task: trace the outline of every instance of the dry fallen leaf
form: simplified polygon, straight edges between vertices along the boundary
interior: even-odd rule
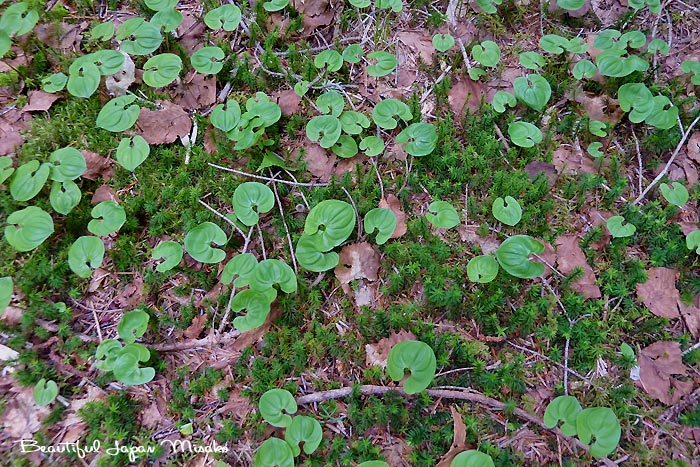
[[[675,284],[678,277],[678,272],[672,269],[660,267],[652,268],[647,271],[648,278],[647,281],[636,286],[637,296],[652,313],[658,316],[666,318],[676,318],[679,316],[678,303],[680,296]]]
[[[581,172],[590,173],[597,173],[593,160],[581,151],[577,151],[569,146],[561,146],[553,152],[553,163],[558,173],[576,174]]]
[[[34,402],[33,393],[33,388],[21,388],[17,382],[10,378],[11,386],[7,393],[6,404],[3,412],[0,418],[0,426],[3,426],[3,434],[12,438],[21,439],[31,439],[33,434],[37,432],[41,427],[41,420],[47,416],[50,412],[50,407],[40,407]]]
[[[384,338],[375,344],[368,344],[365,346],[366,354],[366,366],[379,366],[383,368],[386,367],[389,352],[393,346],[400,342],[408,340],[415,340],[417,339],[415,335],[409,331],[402,330],[398,333],[392,332],[388,338]]]
[[[177,88],[175,93],[176,97],[174,102],[184,109],[192,111],[206,108],[212,105],[216,102],[216,75],[203,75],[191,70],[180,83]]]
[[[375,282],[378,278],[378,272],[380,265],[380,258],[378,253],[370,243],[365,242],[349,244],[343,247],[339,254],[339,262],[334,271],[337,278],[343,284],[347,284],[356,279],[366,279]]]
[[[389,195],[379,201],[379,208],[389,208],[395,214],[397,222],[395,228],[390,238],[400,238],[407,232],[406,220],[406,216],[402,208],[400,200],[394,194],[389,194]]]
[[[311,142],[307,142],[304,147],[304,160],[306,163],[307,170],[315,177],[319,178],[323,182],[329,182],[337,157],[320,146],[319,144]]]
[[[138,273],[133,276],[134,278],[133,282],[126,285],[115,297],[115,303],[120,307],[126,310],[132,309],[144,300],[143,285],[143,277]]]
[[[640,382],[646,392],[654,398],[668,405],[675,404],[685,395],[689,394],[693,388],[693,381],[681,381],[672,375],[687,375],[687,369],[682,362],[679,342],[663,341],[658,341],[641,350],[638,358],[640,369]]]
[[[687,145],[687,156],[694,161],[700,165],[700,131],[695,131],[692,135],[688,140]]]
[[[466,109],[473,113],[479,109],[482,100],[486,94],[487,90],[485,85],[478,81],[473,81],[465,76],[453,85],[448,94],[448,102],[453,112],[460,116],[464,115]]]
[[[21,110],[25,112],[36,111],[47,111],[52,105],[60,96],[57,94],[53,94],[38,90],[33,90],[29,92],[28,99],[28,104]]]
[[[20,133],[28,128],[31,115],[16,109],[13,109],[0,116],[0,156],[10,154],[16,151],[19,146],[23,144],[24,139]]]
[[[141,108],[137,123],[140,133],[149,144],[168,144],[175,141],[182,136],[189,135],[192,125],[192,120],[186,111],[178,105],[165,101],[155,101],[163,110],[150,110],[145,108]]]
[[[91,205],[95,205],[103,201],[110,200],[119,203],[119,199],[114,189],[108,185],[104,184],[96,189],[91,200]]]
[[[624,0],[624,4],[619,0],[590,0],[591,8],[595,14],[600,20],[603,26],[608,26],[618,21],[627,10],[627,2]]]
[[[331,24],[337,11],[331,7],[330,0],[292,0],[291,4],[296,12],[303,14],[303,35],[308,36],[312,34],[322,27]]]
[[[466,442],[466,426],[463,421],[461,414],[456,410],[454,406],[449,406],[453,417],[453,431],[454,433],[453,442],[449,450],[435,467],[450,467],[451,464],[455,456],[461,452],[469,449],[469,445]]]
[[[189,339],[194,339],[198,338],[202,331],[206,323],[207,319],[207,314],[201,314],[194,317],[191,324],[186,328],[184,332],[184,336]]]
[[[582,278],[571,284],[571,288],[575,291],[580,293],[586,298],[599,298],[602,296],[599,287],[595,284],[596,278],[593,270],[587,262],[584,254],[578,243],[578,237],[574,236],[561,236],[556,239],[557,255],[557,261],[560,272],[566,275],[570,274],[576,267],[582,267],[584,274]]]
[[[91,180],[96,180],[100,177],[105,181],[109,181],[114,174],[115,170],[113,166],[113,161],[93,152],[85,150],[81,150],[86,162],[87,167],[81,176],[82,177]]]
[[[294,90],[290,89],[272,93],[273,98],[279,106],[284,116],[289,116],[293,115],[298,112],[301,98]]]
[[[700,338],[700,308],[698,305],[698,300],[700,296],[696,296],[694,302],[691,304],[687,305],[678,300],[678,307],[682,318],[691,334],[696,338]]]

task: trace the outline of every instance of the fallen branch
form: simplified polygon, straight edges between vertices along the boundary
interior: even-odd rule
[[[379,395],[394,391],[405,396],[407,395],[402,388],[373,385],[363,385],[356,388],[348,387],[309,394],[296,398],[297,404],[302,405],[321,402],[326,400],[342,398],[351,395],[355,389],[364,395]],[[425,393],[434,398],[463,400],[490,407],[499,410],[505,410],[505,403],[476,392],[467,389],[459,390],[428,389]],[[515,408],[513,412],[517,417],[537,425],[543,429],[572,442],[577,446],[588,453],[590,447],[576,438],[564,435],[558,428],[548,428],[541,419],[519,408]],[[616,463],[606,457],[598,458],[606,467],[616,467]]]
[[[192,349],[199,347],[206,347],[223,344],[239,337],[241,333],[235,330],[227,333],[217,334],[212,333],[208,336],[204,338],[179,342],[153,345],[148,345],[148,347],[154,350],[162,352],[168,352]]]

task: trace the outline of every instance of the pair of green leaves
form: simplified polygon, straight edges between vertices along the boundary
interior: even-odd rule
[[[66,147],[52,152],[47,163],[42,164],[36,160],[30,161],[17,168],[10,184],[10,195],[17,201],[28,201],[35,197],[41,190],[48,179],[58,182],[71,182],[82,174],[86,169],[86,162],[82,153],[74,148]],[[0,177],[9,176],[14,171],[5,169]],[[10,166],[7,160],[3,165]]]
[[[495,67],[500,60],[501,54],[500,49],[495,42],[488,40],[473,46],[471,53],[474,60],[484,67]],[[486,74],[485,70],[479,67],[472,67],[469,71],[469,75],[472,80],[477,81],[481,76]]]
[[[312,208],[305,221],[304,234],[298,241],[295,253],[300,265],[310,271],[319,272],[328,270],[336,266],[339,260],[339,255],[331,250],[344,242],[354,230],[356,221],[354,210],[348,203],[338,200],[324,200]]]
[[[243,150],[253,146],[260,141],[266,128],[276,123],[281,118],[281,109],[276,103],[272,102],[264,92],[257,92],[254,97],[250,97],[246,102],[245,106],[246,112],[242,113],[237,101],[229,100],[225,107],[220,103],[212,113],[212,123],[218,128],[229,128],[225,133],[230,140],[236,141],[234,150]]]
[[[622,110],[629,113],[628,118],[634,123],[639,123],[643,121],[650,125],[660,129],[667,129],[671,128],[677,124],[678,111],[678,107],[672,105],[669,99],[665,96],[661,95],[653,96],[650,90],[642,83],[628,83],[621,86],[618,90],[618,98],[620,106]]]
[[[543,420],[547,427],[553,428],[561,423],[560,430],[567,436],[578,436],[582,443],[589,444],[594,436],[596,441],[590,446],[590,454],[594,457],[604,457],[613,452],[618,445],[621,435],[621,428],[618,419],[613,411],[608,408],[596,407],[583,409],[577,399],[571,396],[558,396],[546,408]]]
[[[584,53],[588,50],[588,46],[582,38],[578,37],[570,39],[554,34],[549,34],[541,37],[539,44],[542,49],[549,53],[557,55],[567,52],[579,54]]]
[[[144,346],[134,341],[144,335],[148,327],[149,315],[145,311],[138,310],[125,313],[119,323],[117,328],[119,336],[127,344],[123,347],[120,342],[114,339],[105,340],[99,345],[96,351],[96,367],[104,371],[112,371],[117,381],[130,385],[144,384],[152,380],[155,375],[155,370],[150,367],[140,367],[139,362],[146,362],[150,360],[150,351]]]
[[[540,276],[544,271],[544,265],[530,260],[529,255],[534,254],[541,254],[544,250],[544,245],[527,235],[515,235],[505,240],[496,251],[495,257],[490,255],[482,255],[471,259],[467,266],[467,275],[469,280],[480,283],[487,283],[493,281],[497,275],[500,266],[510,274],[516,277],[526,279]]]

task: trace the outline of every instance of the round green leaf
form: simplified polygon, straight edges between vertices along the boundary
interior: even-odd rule
[[[376,64],[368,65],[366,69],[368,75],[375,77],[382,77],[391,73],[395,70],[397,63],[397,59],[395,55],[384,51],[375,51],[367,55],[367,58],[371,60],[376,60]]]
[[[92,61],[97,67],[101,75],[105,76],[117,73],[123,68],[125,60],[125,55],[116,50],[110,50],[104,49],[82,57],[81,58]]]
[[[589,130],[593,135],[601,137],[607,137],[607,125],[605,122],[593,120],[589,120]]]
[[[299,456],[301,452],[299,444],[304,442],[304,452],[311,455],[318,447],[322,440],[322,429],[320,423],[314,418],[306,416],[297,416],[292,419],[291,424],[285,429],[285,440],[290,446],[295,456]]]
[[[341,125],[343,131],[350,135],[358,135],[362,133],[362,131],[370,126],[370,120],[364,114],[354,111],[345,111],[340,114],[339,118]]]
[[[588,44],[583,37],[575,37],[570,39],[566,47],[568,52],[576,54],[582,54],[588,51]]]
[[[240,221],[247,226],[254,226],[259,220],[259,213],[267,213],[274,207],[275,201],[274,195],[271,189],[267,186],[258,182],[244,182],[238,186],[234,192],[233,199],[233,206],[235,214]]]
[[[492,106],[496,112],[501,113],[505,112],[505,105],[508,105],[510,107],[514,107],[517,103],[515,96],[505,91],[497,91],[494,96],[492,102]]]
[[[396,138],[396,142],[403,145],[406,152],[412,156],[419,157],[425,156],[433,152],[437,144],[437,130],[433,124],[422,122],[411,124],[399,133]]]
[[[686,245],[688,250],[696,250],[696,253],[700,255],[700,230],[695,230],[688,233],[686,237]]]
[[[593,142],[588,146],[587,151],[591,156],[597,159],[605,156],[605,153],[600,150],[603,146],[603,144],[599,142]]]
[[[559,425],[559,422],[563,422],[560,427],[562,433],[567,436],[575,436],[577,433],[576,422],[578,415],[582,412],[582,407],[576,398],[571,396],[559,396],[550,402],[545,410],[543,421],[548,428],[553,428]]]
[[[654,104],[654,109],[650,115],[645,119],[646,123],[662,130],[671,128],[675,126],[678,119],[679,112],[677,106],[673,106],[668,98],[662,95],[654,96],[653,102]],[[666,109],[667,105],[670,108]]]
[[[572,11],[579,10],[585,4],[585,0],[557,0],[557,6],[566,10]]]
[[[68,262],[72,271],[82,278],[89,278],[92,274],[92,269],[98,268],[102,263],[104,256],[105,250],[103,242],[97,237],[91,236],[81,236],[73,243],[68,253]]]
[[[278,438],[273,437],[266,439],[255,454],[253,467],[294,467],[294,456],[291,448],[288,443]],[[289,0],[283,0],[286,2]]]
[[[297,82],[294,87],[294,91],[299,97],[303,97],[308,91],[309,90],[310,82],[305,80],[304,80]]]
[[[341,135],[336,143],[331,148],[332,152],[338,156],[342,158],[349,158],[354,157],[358,153],[358,149],[357,144],[354,139],[350,136],[346,135]]]
[[[321,52],[314,58],[314,65],[318,70],[324,67],[330,72],[334,72],[339,70],[342,66],[343,62],[343,58],[341,54],[337,51],[333,49],[329,49]]]
[[[376,0],[375,5],[378,9],[391,9],[393,12],[398,13],[402,11],[403,5],[402,0]]]
[[[212,30],[217,30],[222,28],[228,32],[235,30],[240,23],[241,17],[241,10],[237,5],[231,4],[225,4],[208,12],[205,16],[204,19],[205,24]]]
[[[376,243],[380,245],[384,244],[391,236],[396,228],[397,221],[396,216],[391,209],[385,208],[374,208],[367,213],[364,218],[364,228],[367,233],[370,234],[377,230]]]
[[[398,124],[396,117],[400,118],[405,121],[410,121],[413,117],[409,107],[404,103],[392,98],[388,98],[377,103],[374,108],[372,114],[372,118],[376,125],[383,129],[395,129]]]
[[[179,0],[145,0],[146,6],[152,10],[157,11],[163,11],[163,10],[175,8]]]
[[[386,462],[377,460],[373,460],[371,461],[367,461],[363,462],[356,467],[391,467]]]
[[[614,238],[620,238],[632,236],[636,232],[636,228],[633,224],[629,223],[623,226],[622,224],[625,220],[623,216],[613,216],[607,220],[607,226],[608,230]]]
[[[647,51],[650,53],[659,53],[662,55],[668,55],[670,52],[670,48],[669,44],[665,41],[657,38],[652,40],[647,47]]]
[[[281,118],[281,110],[278,104],[272,102],[266,94],[262,92],[257,92],[254,97],[250,97],[246,102],[246,112],[242,115],[242,119],[246,119],[250,128],[261,128],[268,127],[276,123]]]
[[[10,36],[21,36],[32,30],[38,21],[39,15],[37,11],[28,8],[27,2],[18,2],[8,6],[0,18],[0,29]]]
[[[355,64],[360,62],[361,59],[364,55],[364,50],[360,44],[351,44],[343,50],[342,55],[343,60],[346,62]],[[367,7],[369,4],[369,0],[367,0]]]
[[[166,9],[159,11],[151,18],[150,23],[167,33],[175,31],[181,24],[184,18],[181,12],[173,8],[169,9]]]
[[[262,417],[273,426],[286,428],[290,426],[292,422],[292,417],[288,414],[295,414],[298,408],[295,400],[292,394],[288,391],[281,389],[272,389],[265,392],[261,397],[259,401],[259,410]]]
[[[66,215],[79,204],[81,197],[81,191],[75,182],[68,180],[69,181],[60,182],[56,181],[52,183],[50,195],[50,202],[53,209],[60,214]]]
[[[477,0],[477,3],[484,12],[488,14],[494,14],[498,11],[494,5],[501,5],[502,0]]]
[[[439,228],[449,229],[457,226],[460,222],[459,215],[453,206],[447,202],[438,200],[431,203],[428,208],[429,212],[425,214],[426,217],[430,223]]]
[[[164,87],[171,83],[177,78],[182,67],[182,62],[179,56],[171,53],[164,53],[151,57],[144,65],[143,81],[148,85],[155,88]]]
[[[629,119],[634,123],[639,123],[645,120],[654,110],[654,100],[651,91],[642,83],[628,83],[621,86],[618,90],[618,98],[621,109],[626,112],[630,112]]]
[[[155,375],[155,370],[150,367],[140,368],[138,365],[138,357],[132,353],[122,352],[114,362],[112,371],[116,380],[126,385],[137,385],[144,384],[151,381]]]
[[[211,222],[205,222],[195,227],[189,231],[184,240],[185,249],[191,257],[197,261],[204,263],[217,263],[223,260],[226,256],[225,251],[212,247],[211,243],[218,245],[222,245],[226,243],[227,239],[226,233],[218,226]]]
[[[555,54],[562,54],[569,45],[569,40],[563,37],[553,34],[541,36],[540,43],[540,47],[544,50],[550,53]]]
[[[69,68],[69,75],[66,87],[69,93],[75,97],[86,98],[90,97],[97,89],[99,85],[101,74],[98,67],[93,62],[76,60]]]
[[[573,76],[578,80],[582,80],[584,76],[589,79],[594,77],[597,72],[597,66],[590,61],[586,59],[582,59],[577,62],[572,71]]]
[[[479,67],[472,67],[468,72],[470,78],[474,81],[479,81],[480,77],[486,75],[486,71]]]
[[[52,380],[47,381],[45,378],[41,378],[34,387],[33,396],[35,403],[39,406],[46,406],[52,403],[58,395],[59,390],[57,384]]]
[[[463,451],[456,455],[450,464],[450,467],[495,467],[493,460],[489,455],[475,450],[466,450],[468,451]]]
[[[47,77],[42,80],[42,90],[49,93],[55,93],[61,91],[65,87],[68,80],[68,76],[63,73],[55,73]]]
[[[339,119],[331,115],[314,116],[306,125],[306,133],[308,138],[313,141],[318,142],[320,146],[327,149],[331,147],[337,142],[341,135],[342,127]]]
[[[546,79],[539,75],[528,75],[525,77],[519,77],[515,79],[513,85],[516,97],[530,107],[541,112],[551,97],[551,87]]]
[[[116,159],[119,164],[127,170],[132,172],[146,160],[150,152],[150,147],[144,138],[139,135],[135,135],[135,136],[122,138],[116,150]]]
[[[318,109],[324,114],[329,114],[335,117],[340,117],[345,105],[345,101],[342,95],[338,92],[334,90],[328,90],[319,96],[316,102]]]
[[[210,117],[211,123],[217,128],[224,132],[228,132],[235,128],[241,117],[241,111],[240,106],[237,101],[229,99],[225,104],[218,104],[212,111]]]
[[[250,289],[263,292],[276,286],[285,293],[294,293],[297,289],[297,281],[296,276],[292,268],[284,262],[276,259],[268,259],[262,261],[257,265],[250,278]]]
[[[87,168],[86,162],[82,153],[76,149],[71,147],[65,147],[52,152],[49,158],[51,165],[50,179],[61,182],[74,180],[80,176]]]
[[[49,177],[51,164],[47,163],[42,164],[36,160],[32,160],[17,168],[12,178],[10,185],[10,193],[13,199],[17,201],[27,201],[35,197],[43,187]]]
[[[289,0],[271,0],[263,3],[263,7],[266,11],[273,12],[279,11],[285,8],[289,4]]]
[[[616,448],[619,442],[621,435],[621,429],[619,421],[614,412],[610,408],[597,407],[584,409],[578,416],[576,420],[577,429],[579,440],[585,444],[589,444],[594,436],[596,441],[590,446],[590,454],[597,458],[604,457],[613,452]]]
[[[11,276],[8,276],[0,278],[0,313],[1,315],[9,305],[13,294],[13,280]]]
[[[455,45],[455,40],[453,36],[449,34],[435,34],[432,39],[432,43],[435,49],[440,52],[445,52],[451,48]]]
[[[516,225],[520,220],[522,216],[522,210],[517,200],[510,196],[506,196],[505,200],[499,196],[494,202],[492,208],[492,213],[495,218],[501,222],[510,226]]]
[[[190,59],[191,63],[197,72],[204,74],[217,74],[222,70],[223,66],[222,60],[224,59],[225,55],[224,51],[221,48],[212,46],[206,46],[200,48],[191,55]]]
[[[687,202],[689,198],[689,194],[687,190],[683,185],[678,182],[672,182],[672,188],[667,184],[663,182],[660,186],[660,190],[662,194],[666,201],[679,207],[683,207]]]
[[[99,113],[96,122],[97,126],[112,132],[122,132],[130,128],[137,121],[140,111],[139,105],[133,104],[136,98],[134,95],[124,95],[113,99],[106,103]]]
[[[519,54],[519,60],[522,66],[528,69],[537,70],[545,66],[546,62],[543,56],[536,52],[528,51],[530,52],[524,52]]]
[[[166,259],[156,267],[156,271],[161,272],[166,272],[179,265],[183,256],[182,246],[178,243],[174,241],[161,241],[152,251],[152,259],[157,260],[164,258]]]
[[[134,343],[136,339],[142,337],[145,333],[147,329],[149,320],[149,315],[145,311],[139,310],[124,313],[118,325],[117,330],[120,338],[127,343]]]
[[[470,260],[467,266],[467,275],[470,281],[481,283],[487,283],[493,281],[497,275],[499,268],[498,263],[494,257],[490,255],[482,255],[474,257]]]
[[[544,266],[540,263],[534,262],[529,259],[529,254],[541,254],[544,250],[544,246],[539,242],[527,235],[516,235],[505,240],[496,251],[496,257],[500,265],[505,271],[514,276],[525,279],[540,276],[544,271]]]
[[[327,251],[341,244],[347,239],[354,229],[356,220],[354,211],[351,205],[343,201],[337,200],[323,200],[311,209],[305,221],[304,232],[307,236],[316,234],[317,248],[320,251]]]
[[[119,230],[126,220],[126,214],[124,208],[112,200],[107,200],[101,202],[94,207],[91,212],[93,219],[88,223],[87,230],[97,236],[106,236]]]
[[[364,151],[366,155],[372,157],[376,156],[380,154],[384,151],[385,147],[384,141],[380,138],[376,136],[372,135],[366,137],[361,140],[359,145],[359,149]]]
[[[371,3],[371,1],[369,0],[349,0],[351,5],[352,5],[358,8],[364,8],[368,7]]]
[[[162,44],[162,38],[159,27],[145,21],[145,19],[139,17],[126,20],[118,29],[116,35],[116,39],[121,41],[120,46],[121,50],[130,55],[146,55],[155,51]]]
[[[99,23],[93,27],[90,31],[89,35],[92,40],[103,41],[107,41],[111,40],[114,35],[115,30],[115,26],[113,22],[108,21],[103,23]]]
[[[245,253],[234,256],[226,265],[221,274],[221,282],[224,284],[228,284],[233,281],[234,286],[239,287],[244,287],[248,285],[253,274],[258,264],[258,262],[254,255],[250,253]]]
[[[387,363],[387,370],[392,380],[399,381],[404,378],[406,369],[410,370],[410,375],[404,383],[404,389],[407,394],[415,394],[420,392],[427,388],[432,382],[434,378],[436,369],[436,357],[431,347],[423,342],[412,340],[407,340],[398,343],[392,347],[389,353]]]
[[[543,138],[541,131],[535,126],[528,122],[519,121],[508,124],[508,133],[513,143],[522,147],[532,147],[536,144],[541,142]]]
[[[473,58],[481,65],[487,67],[495,67],[500,60],[501,54],[498,45],[492,41],[488,40],[473,46],[471,53]]]
[[[47,239],[54,232],[54,225],[51,216],[40,208],[33,206],[14,212],[8,216],[7,221],[9,225],[5,227],[5,237],[9,244],[18,251],[23,252],[29,251],[37,247]]]
[[[0,185],[13,174],[15,170],[12,166],[12,158],[8,156],[0,157]]]
[[[300,265],[309,271],[318,272],[326,271],[334,268],[339,263],[339,255],[332,251],[326,253],[318,249],[318,240],[319,236],[318,233],[313,235],[302,235],[299,240],[295,250],[295,254]]]
[[[97,368],[103,371],[112,371],[113,365],[116,360],[120,355],[123,348],[121,343],[114,339],[106,339],[98,345],[95,355]]]

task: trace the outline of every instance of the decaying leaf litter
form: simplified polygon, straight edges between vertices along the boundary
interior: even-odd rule
[[[129,388],[129,394],[144,407],[139,419],[143,427],[177,437],[178,409],[166,405],[174,390],[168,383],[168,373],[185,364],[197,371],[208,367],[228,372],[227,376],[201,398],[194,396],[189,401],[200,409],[195,423],[204,439],[212,439],[204,426],[220,427],[229,415],[245,427],[249,416],[257,410],[255,400],[245,397],[253,378],[232,375],[230,369],[249,348],[257,359],[267,359],[265,335],[278,326],[279,313],[272,313],[264,326],[230,340],[213,332],[221,311],[215,302],[222,291],[221,283],[209,289],[193,290],[184,297],[172,292],[176,287],[192,283],[185,272],[178,272],[158,291],[144,289],[144,281],[139,271],[119,271],[112,260],[107,259],[101,268],[95,269],[87,294],[77,299],[85,313],[74,320],[74,331],[87,341],[95,341],[98,329],[112,336],[121,314],[142,304],[177,318],[183,307],[194,303],[197,312],[186,325],[174,333],[172,327],[167,339],[183,342],[182,348],[164,356],[166,371],[149,385]],[[323,48],[336,37],[362,35],[362,43],[377,46],[395,45],[399,65],[395,77],[372,79],[360,65],[351,71],[351,81],[357,88],[347,87],[348,99],[357,100],[360,111],[369,111],[371,106],[360,104],[364,101],[374,104],[385,98],[409,99],[418,90],[420,113],[430,118],[440,115],[442,105],[459,117],[478,110],[481,99],[489,103],[497,90],[514,90],[509,83],[523,72],[516,61],[509,62],[504,73],[490,81],[473,81],[464,75],[465,63],[451,65],[436,54],[430,42],[434,29],[419,21],[417,26],[406,10],[398,17],[398,26],[379,39],[370,31],[387,24],[378,11],[344,32],[339,26],[342,10],[326,1],[310,2],[292,4],[297,12],[303,14],[302,25],[295,38],[308,40],[311,46]],[[640,393],[682,412],[693,408],[688,404],[697,390],[697,362],[683,363],[681,345],[675,341],[685,331],[697,339],[700,320],[696,297],[683,297],[675,285],[689,272],[670,267],[658,267],[645,251],[636,248],[629,250],[648,262],[646,281],[640,280],[630,291],[631,299],[655,315],[669,320],[663,339],[646,335],[643,341],[652,343],[638,350]],[[434,290],[428,280],[419,279],[401,296],[393,298],[385,294],[393,261],[390,252],[359,241],[343,246],[334,277],[309,277],[309,282],[322,289],[323,303],[320,310],[340,337],[367,344],[358,347],[361,355],[366,350],[366,365],[375,365],[402,334],[412,340],[417,335],[392,325],[382,339],[372,339],[360,325],[338,314],[346,306],[336,289],[344,290],[356,314],[364,304],[381,313],[395,300],[425,305],[433,299],[422,292],[426,289]],[[586,299],[604,301],[611,317],[622,306],[629,306],[625,297],[611,298],[605,270],[587,247],[604,253],[610,239],[601,220],[611,216],[597,208],[605,194],[605,188],[592,193],[586,193],[585,205],[592,208],[580,211],[582,218],[573,223],[578,228],[543,241],[549,248],[538,258],[546,267],[548,279],[532,281],[553,304],[564,296],[564,289],[549,291],[549,283],[582,269],[583,275],[568,286]],[[396,161],[375,167],[366,156],[345,160],[298,135],[283,134],[288,154],[303,154],[313,181],[328,183],[347,172],[353,183],[379,175],[385,185],[377,206],[390,208],[398,220],[392,239],[416,238],[411,219],[426,211],[432,195],[424,186],[391,185],[388,181],[420,169],[398,144]],[[213,105],[226,99],[222,82],[189,72],[168,90],[170,101],[154,101],[153,111],[143,107],[134,131],[153,145],[178,145],[183,137],[190,135],[198,113],[210,111]],[[503,338],[528,348],[525,365],[542,365],[548,370],[542,375],[530,374],[526,385],[544,390],[561,384],[561,374],[569,372],[569,357],[565,357],[563,370],[551,348],[565,343],[546,339],[537,343],[524,335],[495,336],[481,334],[477,323],[472,319],[459,321],[460,334],[477,349],[492,370],[511,363],[514,347],[491,345]],[[12,104],[15,93],[3,97],[2,132],[0,155],[19,153],[33,119],[40,118],[62,101],[22,82],[16,93],[26,97],[23,107]],[[492,441],[505,451],[513,450],[527,466],[535,462],[556,462],[562,455],[561,438],[522,427],[511,435],[494,429],[493,433],[479,432],[476,439]],[[309,358],[309,367],[290,375],[301,388],[300,394],[311,394],[336,381],[344,385],[363,381],[360,360],[335,361],[335,365],[328,365],[328,358]],[[70,398],[68,414],[56,439],[75,440],[87,427],[75,417],[81,403],[104,399],[104,393],[89,382],[83,370],[94,371],[78,354],[64,355],[69,364],[59,367],[82,390]],[[92,152],[92,148],[78,142],[89,167],[82,177],[89,180],[101,179],[108,183],[95,185],[92,203],[137,197],[141,189],[137,175],[130,184],[108,185],[115,169],[112,154]],[[502,228],[489,219],[489,232],[479,228],[484,219],[465,206],[464,226],[458,226],[459,237],[442,230],[418,234],[418,244],[433,236],[454,247],[463,243],[486,254],[496,251],[501,241],[498,236]],[[13,427],[12,438],[32,435],[41,429],[39,422],[48,412],[36,407],[29,393],[12,379],[5,378],[3,382],[10,390],[2,423]],[[565,140],[553,148],[554,194],[571,175],[604,174],[610,167],[592,159],[578,140]],[[440,32],[451,32],[466,44],[493,39],[506,51],[519,36],[506,26],[506,32],[496,33],[476,15],[479,5],[456,18],[450,14],[451,4],[436,10],[447,11],[451,29],[436,29]],[[457,407],[470,411],[455,401],[437,399],[427,412],[452,415],[442,427],[448,429],[454,423],[451,449],[440,451],[438,465],[447,465],[460,451],[478,447],[477,443],[465,442],[465,427]],[[577,92],[556,104],[562,109],[569,104],[592,119],[621,125],[622,112],[613,98],[588,97]],[[381,456],[392,465],[434,465],[429,461],[419,464],[404,440],[388,428],[376,427],[369,432],[374,445],[381,446]],[[61,23],[60,35],[41,25],[35,33],[41,41],[63,51],[79,51],[89,26],[85,21]],[[177,33],[183,48],[193,53],[205,39],[205,29],[199,20],[204,9],[197,3],[177,5],[186,16]],[[697,132],[694,132],[668,172],[670,180],[686,178],[691,185],[697,180]],[[593,0],[569,17],[594,19],[602,27],[614,25],[627,6]],[[677,439],[671,436],[660,443],[671,458],[692,462],[693,430],[680,430]],[[283,88],[269,89],[285,115],[292,116],[309,106],[309,101]],[[227,460],[247,466],[262,438],[247,431],[230,445],[241,455]],[[551,6],[546,17],[533,5],[518,5],[525,18],[539,18],[543,27],[549,28],[567,14]],[[563,391],[593,391],[596,385],[607,385],[599,371],[570,377],[571,387]],[[613,139],[609,147],[622,143],[631,154],[626,173],[630,180],[631,192],[621,194],[629,200],[636,198],[635,186],[642,181],[635,165],[634,147]],[[692,37],[682,35],[682,28],[694,23],[681,22],[680,33],[672,45],[674,50],[664,62],[669,75],[678,69],[668,65],[692,43]],[[101,94],[102,101],[108,99],[107,93],[126,93],[130,87],[141,84],[143,71],[136,68],[134,76],[127,76],[125,85],[109,84]],[[262,255],[286,255],[287,241],[267,239],[260,233]],[[666,431],[646,423],[641,439],[652,436],[651,445],[657,448]],[[291,18],[285,13],[269,15],[267,27],[287,26]],[[260,44],[254,46],[252,68],[262,75],[269,75],[260,59]],[[690,211],[680,224],[685,234],[697,228],[697,216]],[[599,358],[623,379],[626,373],[615,366],[614,349]],[[15,62],[3,61],[9,69],[32,61],[17,48]],[[115,12],[114,20],[117,25],[139,11],[128,8]],[[660,172],[645,168],[654,158],[645,156],[641,163],[646,172],[645,184]],[[635,18],[641,26],[654,24],[655,17],[646,11]],[[328,422],[331,433],[351,439],[342,424],[334,425]],[[207,267],[186,255],[185,263],[196,270],[207,271]],[[638,453],[628,445],[618,459],[634,459]],[[602,229],[598,241],[589,242],[586,237],[590,229]],[[449,91],[439,96],[433,85],[438,86],[444,81],[451,84]],[[211,153],[216,154],[227,141],[209,143]],[[268,237],[280,234],[267,222],[263,228]],[[668,11],[685,12],[683,4],[670,3]],[[13,306],[26,306],[27,302],[19,295],[13,298]],[[422,318],[442,323],[443,312]],[[517,396],[520,392],[504,384],[504,394]],[[204,457],[188,460],[193,465],[207,465]],[[506,423],[502,415],[491,411],[489,418]],[[69,20],[79,9],[68,3]],[[104,240],[108,251],[114,248],[114,238]],[[233,163],[240,170],[254,172],[238,161]],[[538,25],[533,21],[532,37],[539,37]],[[432,10],[424,6],[415,8],[427,16]],[[161,333],[151,344],[163,343],[166,337]],[[56,328],[48,321],[43,328],[54,333]],[[342,417],[347,408],[343,402],[337,402]],[[456,375],[475,370],[454,368]],[[71,364],[83,368],[70,375]],[[660,28],[668,33],[674,29],[662,23]],[[522,302],[509,302],[505,306],[518,307]],[[301,180],[306,180],[305,172],[295,172]],[[93,310],[113,310],[98,316]],[[39,464],[44,460],[33,454],[32,460]],[[221,400],[221,391],[228,393],[228,401]],[[508,151],[507,141],[502,137],[504,153]],[[265,243],[277,247],[265,252]],[[283,209],[294,210],[299,206],[287,205]],[[425,67],[434,60],[438,68]],[[409,190],[408,200],[401,195],[404,190]],[[40,346],[41,340],[34,336],[33,343]],[[454,198],[455,207],[464,199]],[[359,293],[367,287],[372,289],[367,293]],[[568,311],[560,301],[561,311]],[[230,163],[236,156],[227,155]],[[666,161],[661,153],[661,166]],[[343,192],[334,197],[343,199]],[[495,328],[486,326],[494,334]]]

